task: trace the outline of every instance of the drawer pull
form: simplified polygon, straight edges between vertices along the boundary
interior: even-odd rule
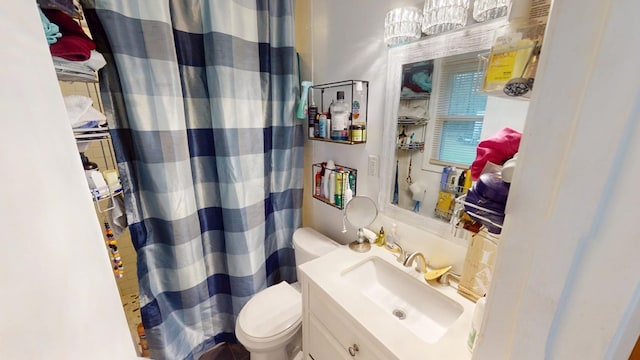
[[[348,348],[349,352],[352,357],[354,356],[358,353],[359,349],[358,345],[357,344],[353,344],[353,346],[351,346]]]

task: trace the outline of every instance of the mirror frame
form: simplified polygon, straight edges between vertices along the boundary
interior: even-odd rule
[[[386,92],[384,108],[384,117],[383,134],[395,134],[397,130],[397,116],[399,107],[403,65],[473,52],[486,51],[490,49],[495,40],[497,30],[505,27],[509,23],[506,16],[486,23],[471,25],[456,31],[428,37],[412,43],[392,48],[388,50]],[[455,240],[450,234],[450,224],[432,217],[417,214],[411,211],[391,204],[391,185],[393,181],[394,165],[396,146],[395,137],[385,136],[382,140],[383,147],[380,172],[380,178],[381,190],[378,196],[378,208],[379,212],[395,220],[435,234],[446,239]],[[467,246],[466,241],[459,239],[461,245]]]

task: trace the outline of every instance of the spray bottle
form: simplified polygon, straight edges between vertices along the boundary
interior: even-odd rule
[[[302,81],[301,86],[302,86],[302,90],[296,114],[297,119],[306,119],[307,117],[307,104],[308,92],[309,88],[314,84],[310,81]]]

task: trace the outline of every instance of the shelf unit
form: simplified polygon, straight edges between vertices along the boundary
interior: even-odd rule
[[[312,165],[312,182],[313,184],[312,197],[328,205],[342,210],[346,204],[344,197],[346,189],[346,182],[348,181],[353,197],[356,197],[357,175],[357,169],[352,168],[342,165],[336,164],[334,169],[330,169],[326,168],[326,163],[317,163]],[[325,182],[329,180],[333,173],[333,183],[327,184],[326,188],[330,189],[332,185],[334,190],[334,198],[332,199],[325,193]]]
[[[308,134],[314,133],[314,136],[308,136],[308,139],[318,141],[345,144],[350,145],[366,143],[366,130],[368,119],[368,102],[369,82],[365,80],[347,80],[311,86],[309,92],[307,100],[308,108],[313,104],[318,104],[318,116],[314,119],[308,119],[309,131],[312,127],[314,132],[308,131]],[[331,100],[337,100],[337,91],[344,91],[346,104],[351,104],[351,109],[354,109],[354,101],[358,101],[359,113],[359,120],[353,119],[353,110],[348,119],[347,129],[349,134],[348,140],[335,140],[328,137],[321,137],[319,133],[319,115],[324,114],[329,115]],[[362,132],[361,141],[353,140],[351,129],[351,125],[363,125]],[[330,128],[325,131],[331,132]],[[362,86],[362,90],[357,89]]]
[[[108,170],[117,170],[117,165],[113,148],[112,141],[108,126],[100,126],[92,128],[76,128],[72,129],[79,153],[87,153],[92,161],[96,162],[101,172]],[[90,80],[83,77],[63,76],[59,73],[57,73],[61,88],[65,95],[82,95],[91,98],[96,109],[104,114],[104,108],[99,93],[99,85],[96,79]],[[123,196],[123,192],[121,186],[115,190],[110,189],[106,192],[89,189],[92,198],[98,213],[104,213],[111,210],[115,207],[114,196]]]
[[[428,123],[428,119],[424,118],[402,116],[398,118],[397,123],[400,128],[401,125],[404,129],[408,129],[412,126],[421,127],[421,131],[422,133],[420,139],[416,141],[410,140],[407,142],[401,142],[399,137],[396,145],[396,149],[404,151],[424,151],[426,132],[426,126]]]

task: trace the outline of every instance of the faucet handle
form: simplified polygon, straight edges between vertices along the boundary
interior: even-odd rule
[[[405,252],[401,246],[397,242],[391,243],[387,242],[384,246],[389,251],[398,255],[396,258],[398,262],[403,263],[405,262],[407,257]]]
[[[439,277],[439,282],[442,284],[451,286],[451,280],[453,280],[459,284],[461,277],[461,275],[454,273],[449,270]]]

